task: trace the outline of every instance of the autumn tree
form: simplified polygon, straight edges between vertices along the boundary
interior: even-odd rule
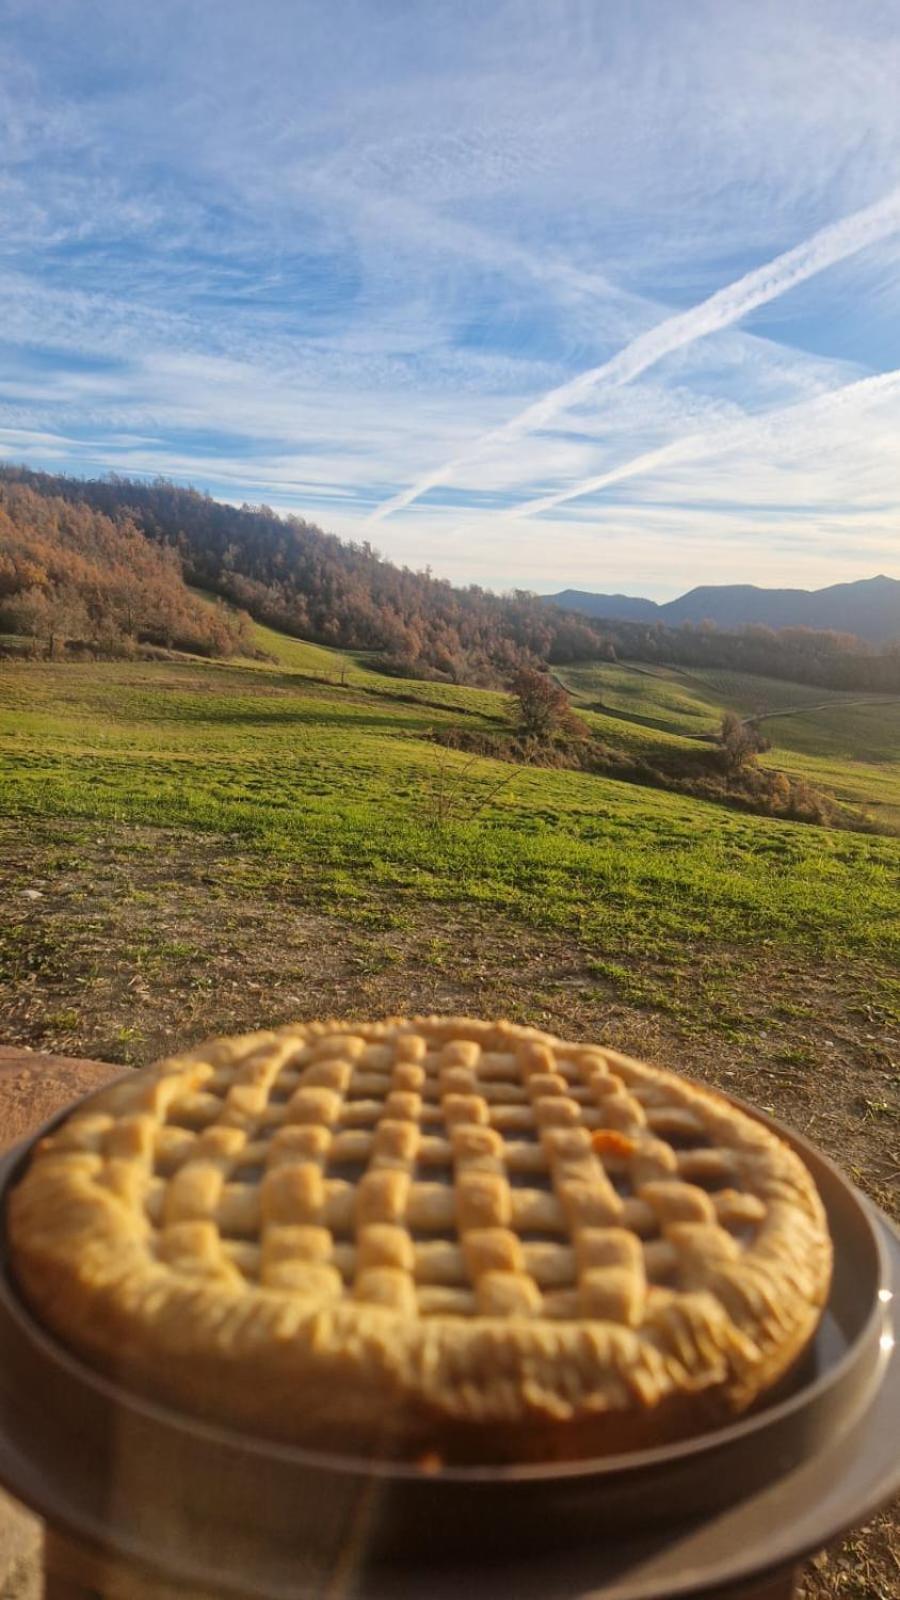
[[[527,737],[545,742],[564,729],[570,728],[574,721],[566,692],[549,674],[529,667],[521,667],[515,675],[512,684],[519,731]]]

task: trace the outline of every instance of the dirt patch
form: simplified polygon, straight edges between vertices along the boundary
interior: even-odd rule
[[[438,1011],[502,1015],[578,1038],[598,1038],[741,1095],[813,1138],[887,1208],[900,1173],[900,1028],[884,1001],[884,976],[871,961],[825,965],[784,950],[696,946],[669,964],[634,951],[625,966],[593,944],[527,926],[486,908],[363,892],[323,906],[292,871],[213,836],[143,828],[39,823],[22,830],[0,824],[0,1019],[2,1042],[138,1065],[209,1035],[323,1015],[342,1017]]]
[[[0,1042],[136,1065],[211,1035],[324,1015],[343,1017],[438,1011],[505,1016],[577,1038],[594,1038],[683,1071],[756,1103],[814,1140],[886,1209],[896,1204],[900,1162],[900,1027],[887,998],[888,973],[869,960],[829,965],[771,946],[750,952],[706,943],[667,964],[634,953],[625,967],[594,944],[534,929],[472,904],[440,905],[399,893],[390,898],[362,888],[327,904],[289,868],[237,849],[228,839],[193,833],[81,823],[0,823]],[[803,1590],[810,1600],[891,1600],[900,1570],[889,1516],[810,1567]]]

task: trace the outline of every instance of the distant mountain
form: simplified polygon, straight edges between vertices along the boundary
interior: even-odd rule
[[[549,603],[593,617],[615,620],[656,621],[672,627],[709,620],[725,630],[756,622],[777,629],[796,626],[850,633],[875,644],[900,637],[900,581],[881,575],[873,578],[835,585],[815,591],[796,589],[764,589],[752,585],[700,586],[663,605],[644,598],[569,590],[544,597]]]
[[[661,607],[651,600],[618,594],[609,595],[568,589],[557,594],[544,596],[546,602],[556,604],[563,609],[576,611],[584,615],[614,620],[619,619],[641,621],[655,619]]]

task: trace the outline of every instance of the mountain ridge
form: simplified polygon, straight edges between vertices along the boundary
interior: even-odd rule
[[[881,573],[871,578],[827,586],[817,590],[764,588],[753,584],[699,585],[669,602],[658,603],[643,597],[568,589],[541,597],[548,603],[594,618],[613,620],[658,621],[670,627],[710,621],[725,629],[755,624],[777,629],[797,626],[850,633],[870,643],[883,643],[900,636],[900,581]]]

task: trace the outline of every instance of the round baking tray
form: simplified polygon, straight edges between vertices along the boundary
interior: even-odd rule
[[[780,1125],[752,1112],[795,1148],[820,1187],[835,1247],[835,1270],[828,1305],[811,1351],[776,1398],[739,1422],[678,1444],[613,1458],[517,1467],[453,1467],[431,1475],[409,1465],[362,1460],[282,1445],[199,1420],[128,1392],[72,1355],[30,1317],[8,1272],[4,1232],[0,1278],[0,1481],[62,1534],[148,1570],[228,1596],[249,1595],[284,1600],[333,1591],[378,1600],[440,1599],[488,1572],[496,1592],[570,1600],[601,1588],[609,1600],[638,1600],[723,1587],[796,1561],[870,1513],[900,1482],[895,1437],[900,1374],[891,1328],[900,1271],[900,1246],[888,1223],[817,1150]],[[62,1119],[57,1117],[0,1162],[0,1198],[17,1181],[33,1144]]]

